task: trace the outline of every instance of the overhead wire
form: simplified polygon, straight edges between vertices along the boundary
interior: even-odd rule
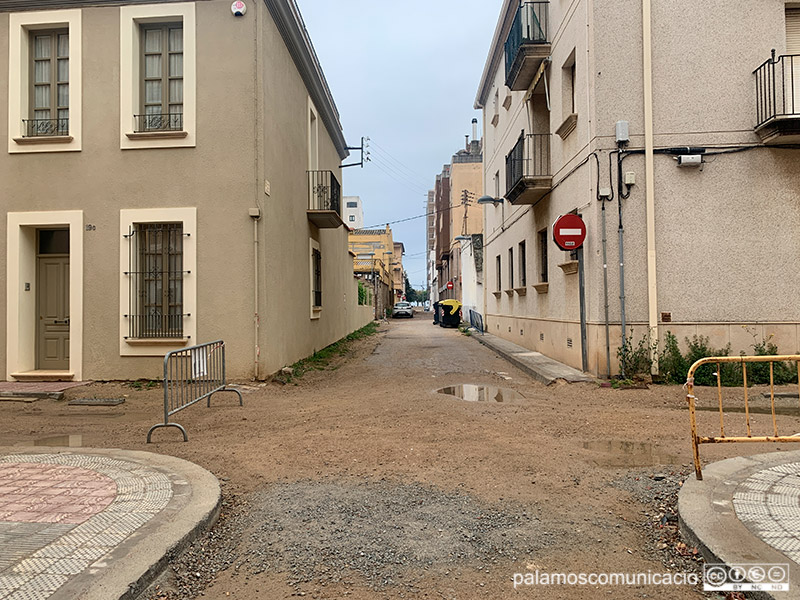
[[[380,170],[391,177],[406,188],[411,189],[417,193],[423,193],[427,194],[427,186],[424,186],[405,175],[400,171],[396,169],[389,163],[375,155],[371,155],[369,161],[373,163]]]
[[[376,147],[390,160],[391,160],[401,167],[411,175],[425,182],[428,178],[415,171],[406,165],[401,161],[395,157],[391,152],[384,148],[379,144],[370,139],[370,144],[375,147]]]

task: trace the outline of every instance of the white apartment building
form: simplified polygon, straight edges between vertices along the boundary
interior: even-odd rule
[[[345,224],[352,229],[360,229],[364,227],[364,218],[362,202],[360,196],[344,196],[343,199],[344,204],[343,217]]]

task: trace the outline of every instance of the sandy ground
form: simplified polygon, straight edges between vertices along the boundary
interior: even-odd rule
[[[211,409],[199,403],[174,417],[189,431],[186,444],[176,429],[157,429],[151,445],[144,443],[148,427],[161,419],[161,388],[117,383],[97,383],[68,391],[67,397],[126,397],[125,404],[109,408],[68,406],[65,400],[0,405],[0,445],[54,443],[52,436],[79,435],[83,447],[115,447],[169,454],[200,464],[222,480],[225,504],[219,524],[173,565],[173,571],[150,596],[181,598],[203,593],[206,598],[286,598],[301,594],[317,598],[498,598],[515,597],[582,598],[704,597],[692,586],[634,586],[607,588],[522,586],[513,590],[513,574],[531,571],[601,573],[662,572],[692,564],[691,549],[678,547],[671,507],[680,479],[690,472],[689,422],[683,392],[679,386],[654,386],[646,390],[616,390],[589,384],[542,386],[459,331],[431,326],[429,318],[420,317],[383,324],[377,336],[359,341],[327,370],[309,373],[293,383],[244,384],[244,407],[238,407],[233,394],[214,396]],[[498,402],[470,402],[436,393],[437,389],[465,383],[507,387],[523,396]],[[777,449],[775,445],[750,444],[703,447],[704,461]],[[700,412],[700,429],[711,433],[719,418],[715,412]],[[697,392],[705,406],[716,402],[714,389]],[[800,430],[797,416],[780,416],[789,429]],[[744,416],[735,414],[725,426],[732,433]],[[768,424],[767,415],[755,415],[754,431]],[[741,390],[726,392],[734,400]]]

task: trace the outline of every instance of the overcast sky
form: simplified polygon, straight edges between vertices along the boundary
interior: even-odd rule
[[[297,0],[338,108],[348,145],[359,146],[362,135],[370,138],[371,163],[343,170],[343,194],[362,197],[366,227],[424,214],[427,191],[434,187],[435,177],[465,143],[465,135],[471,133],[471,120],[482,116],[472,108],[502,0],[406,0],[398,3],[381,0]],[[425,218],[392,225],[394,240],[405,243],[404,267],[414,288],[426,286],[425,255]],[[348,162],[358,162],[358,152],[353,152]]]

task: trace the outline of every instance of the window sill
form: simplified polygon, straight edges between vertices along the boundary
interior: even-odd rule
[[[164,139],[172,139],[187,138],[188,132],[186,131],[156,131],[152,132],[129,132],[125,134],[130,140],[141,140]]]
[[[577,273],[578,267],[578,260],[571,260],[557,265],[561,268],[565,275],[568,275]]]
[[[512,96],[509,92],[505,97],[503,102],[502,105],[504,109],[509,110],[511,106],[512,100]]]
[[[491,120],[491,124],[496,127],[499,121],[499,114],[495,113],[492,118]]]
[[[186,345],[190,338],[188,337],[183,337],[179,338],[126,338],[125,342],[130,345],[134,346],[157,345],[171,345],[175,346],[180,345]]]
[[[525,287],[521,287],[517,288],[514,288],[514,291],[518,294],[516,295],[522,296],[526,295],[527,291],[527,288]]]
[[[503,291],[509,296],[513,296],[514,294],[514,289],[507,289]]]
[[[494,298],[499,298],[501,297],[502,293],[501,291],[495,291],[491,293],[496,297]]]
[[[14,142],[21,145],[48,144],[67,144],[73,142],[74,138],[71,136],[38,136],[34,137],[17,137],[13,138]]]
[[[566,139],[575,129],[577,124],[578,116],[576,113],[571,113],[558,128],[555,133],[560,136],[562,140]]]
[[[544,294],[548,292],[549,288],[549,282],[541,282],[543,283],[533,284],[532,286],[536,291],[539,294]]]

